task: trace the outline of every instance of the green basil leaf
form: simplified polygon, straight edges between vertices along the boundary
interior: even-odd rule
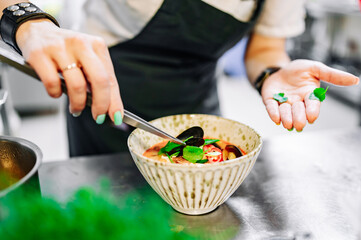
[[[179,155],[180,151],[178,151],[176,152],[169,156],[172,157],[177,157]]]
[[[202,145],[207,145],[212,144],[221,140],[217,139],[204,139],[205,141],[206,142]]]
[[[178,147],[181,147],[182,145],[169,141],[166,145],[165,147],[161,148],[159,152],[158,151],[158,155],[165,154],[163,153],[168,153]]]
[[[203,164],[209,161],[207,160],[209,159],[204,159],[196,161],[196,163],[200,163]]]
[[[188,142],[188,140],[193,138],[193,136],[191,136],[189,137],[182,142],[186,143],[187,140]]]
[[[318,88],[314,89],[314,91],[310,94],[309,99],[314,100],[319,100],[321,103],[324,99],[325,101],[325,96],[328,89],[328,86],[326,89],[322,88]]]
[[[178,151],[170,155],[167,153],[165,153],[172,164],[173,163],[174,163],[172,159],[172,157],[175,157],[179,155],[180,151]]]
[[[198,147],[192,146],[186,146],[183,150],[183,158],[190,162],[195,163],[203,158],[204,153],[202,149]]]
[[[169,159],[171,163],[174,163],[172,159],[172,157],[175,157],[179,155],[180,151],[178,151],[170,155],[167,153],[165,153]]]
[[[282,93],[277,93],[279,94],[274,94],[273,97],[273,99],[279,102],[280,103],[286,102],[288,99],[288,97],[283,96],[286,94]]]
[[[165,153],[172,164],[173,163],[174,163],[171,156],[167,153]]]

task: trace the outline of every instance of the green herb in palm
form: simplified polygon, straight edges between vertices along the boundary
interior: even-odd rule
[[[283,103],[287,101],[288,99],[289,98],[284,96],[286,95],[283,93],[278,93],[273,95],[273,99],[279,102],[279,103]]]
[[[325,89],[321,87],[322,88],[318,88],[314,89],[314,91],[310,94],[309,99],[314,100],[319,100],[320,102],[324,101],[326,96],[325,96],[328,89],[328,87]]]

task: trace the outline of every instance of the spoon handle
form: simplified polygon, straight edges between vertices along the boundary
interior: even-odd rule
[[[21,56],[5,43],[2,41],[0,41],[0,61],[5,63],[30,76],[40,81],[40,78],[32,67],[26,63],[22,56]],[[185,145],[184,142],[168,134],[152,125],[148,122],[136,115],[124,109],[124,115],[123,122],[129,125],[149,132],[158,136],[175,142],[179,144]],[[61,73],[58,74],[61,80],[61,88],[63,93],[67,94],[67,89],[66,84],[63,77]],[[87,91],[87,96],[86,105],[91,107],[92,101],[92,97],[91,92]]]

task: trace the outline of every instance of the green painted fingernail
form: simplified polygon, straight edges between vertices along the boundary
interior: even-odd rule
[[[82,112],[76,112],[78,113],[73,113],[72,116],[75,117],[79,117],[80,116]]]
[[[293,127],[290,129],[286,129],[289,131],[293,131],[294,128]]]
[[[106,116],[106,114],[100,114],[102,115],[98,115],[96,121],[97,124],[103,124],[105,120]]]
[[[302,133],[303,129],[301,130],[295,130],[300,133],[301,131]]]
[[[121,125],[123,121],[122,116],[120,111],[116,111],[118,112],[115,112],[114,117],[114,124],[117,125]]]

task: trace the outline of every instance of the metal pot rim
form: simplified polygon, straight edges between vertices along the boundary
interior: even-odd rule
[[[23,184],[31,178],[38,170],[42,162],[42,159],[43,155],[41,149],[35,144],[27,140],[21,138],[9,136],[0,136],[0,141],[2,140],[6,140],[8,141],[17,143],[26,147],[32,150],[36,156],[36,160],[35,164],[31,170],[22,178],[14,184],[0,191],[0,198],[4,196],[10,192],[14,190]]]

